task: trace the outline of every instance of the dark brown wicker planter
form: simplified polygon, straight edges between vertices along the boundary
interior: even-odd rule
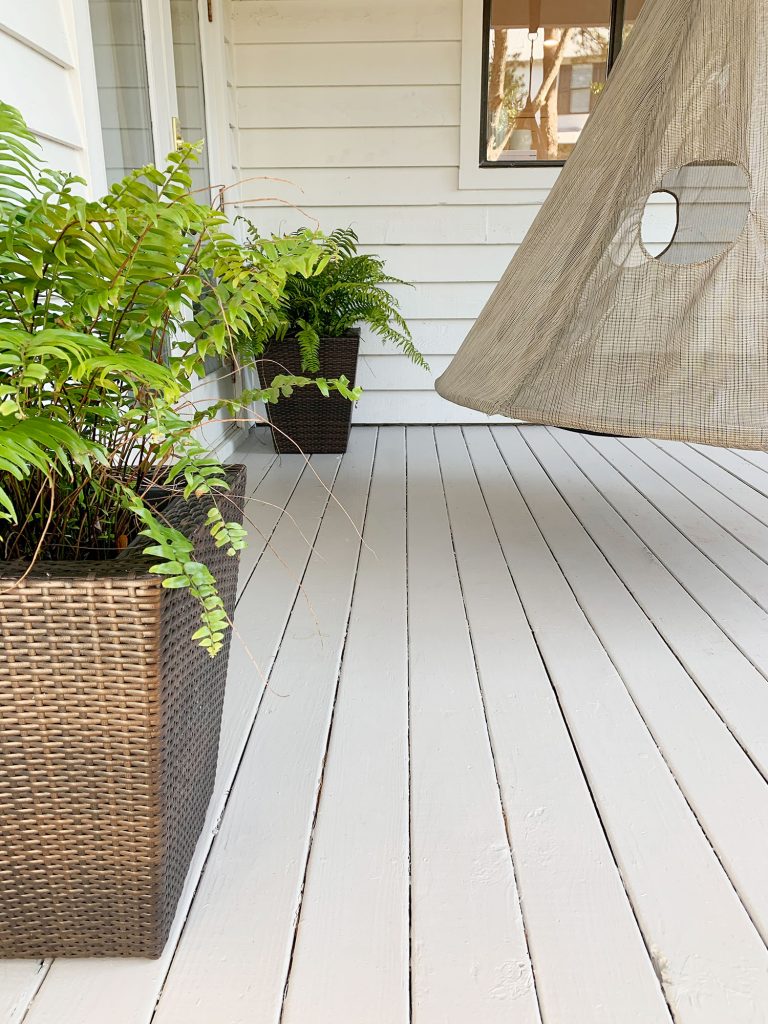
[[[45,563],[12,589],[7,585],[20,577],[16,564],[0,562],[0,957],[93,956],[159,956],[165,944],[214,785],[229,643],[213,660],[190,639],[199,621],[199,608],[186,590],[165,590],[138,542],[112,561]],[[238,561],[214,545],[203,523],[209,503],[173,501],[164,514],[196,541],[196,557],[210,566],[230,616],[235,602]],[[242,517],[245,470],[233,468],[231,493]],[[226,518],[238,519],[234,506]]]
[[[352,403],[334,391],[326,398],[317,389],[309,387],[295,390],[292,396],[267,407],[275,448],[280,453],[341,453],[346,451],[350,428]],[[298,343],[294,337],[271,342],[263,357],[257,364],[261,382],[268,385],[280,372],[300,376],[318,376],[331,379],[344,375],[354,386],[360,337],[359,328],[337,338],[322,337],[320,344],[320,372],[315,375],[305,373],[302,369]]]

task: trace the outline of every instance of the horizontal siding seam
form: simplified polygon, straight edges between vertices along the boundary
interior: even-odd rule
[[[55,65],[65,70],[75,70],[74,64],[35,42],[35,41],[15,31],[5,24],[0,21],[0,33],[51,61]]]

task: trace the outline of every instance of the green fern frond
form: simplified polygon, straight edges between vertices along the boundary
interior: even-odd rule
[[[354,326],[365,325],[384,342],[395,345],[418,366],[428,370],[428,364],[415,345],[409,328],[400,311],[399,302],[388,288],[410,285],[386,272],[384,260],[370,254],[360,254],[358,236],[352,228],[337,228],[324,237],[312,236],[323,256],[311,274],[290,274],[287,278],[280,306],[278,322],[266,325],[274,337],[295,336],[300,349],[303,372],[319,372],[321,337],[341,337]],[[249,244],[260,254],[270,251],[251,222],[246,221]],[[251,355],[261,355],[271,337],[263,330],[254,334],[250,344]]]

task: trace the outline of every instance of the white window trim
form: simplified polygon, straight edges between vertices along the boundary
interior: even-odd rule
[[[166,0],[142,0],[149,93],[155,161],[161,167],[166,156],[174,147],[172,117],[178,113],[173,57],[170,6]],[[228,183],[227,158],[224,148],[227,124],[221,121],[226,115],[226,76],[224,50],[224,13],[219,8],[212,24],[208,21],[206,0],[198,0],[198,14],[200,26],[211,178],[213,184]],[[86,141],[89,172],[89,195],[102,196],[107,189],[103,141],[88,0],[75,0],[72,12],[77,49],[83,132]],[[196,401],[204,402],[232,396],[233,382],[229,375],[216,371],[197,383]],[[228,457],[239,442],[241,426],[247,429],[250,423],[234,423],[209,428],[206,438],[223,458]]]
[[[175,85],[170,44],[170,10],[169,5],[151,0],[141,0],[147,66],[148,86],[155,162],[162,165],[164,158],[173,148],[172,118],[176,111]],[[73,25],[77,50],[83,133],[86,141],[89,185],[90,195],[103,195],[107,189],[107,184],[92,35],[88,0],[75,0],[72,11]]]
[[[207,0],[198,0],[198,13],[200,34],[206,118],[206,137],[210,177],[215,199],[216,186],[231,185],[232,173],[232,161],[229,149],[229,118],[227,88],[226,48],[224,24],[227,13],[221,4],[214,6],[213,22],[208,20]]]
[[[90,197],[105,194],[107,184],[103,143],[88,0],[76,0],[69,12],[75,45],[77,66],[76,88],[79,94],[79,109],[84,150],[85,176],[88,182],[87,193]]]
[[[483,0],[463,0],[462,40],[461,45],[461,97],[459,190],[494,190],[549,189],[554,185],[561,169],[557,167],[480,167],[479,160],[483,38]]]
[[[170,4],[153,0],[141,0],[145,41],[145,47],[155,163],[162,167],[166,157],[175,147],[172,119],[178,115],[174,66]]]

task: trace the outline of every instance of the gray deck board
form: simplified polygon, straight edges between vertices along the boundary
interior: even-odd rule
[[[768,1017],[768,554],[768,458],[680,444],[602,439],[547,428],[511,426],[355,428],[349,455],[312,460],[245,452],[252,469],[254,544],[243,563],[217,791],[168,948],[160,961],[69,960],[0,964],[1,1024],[487,1024],[766,1024]]]

